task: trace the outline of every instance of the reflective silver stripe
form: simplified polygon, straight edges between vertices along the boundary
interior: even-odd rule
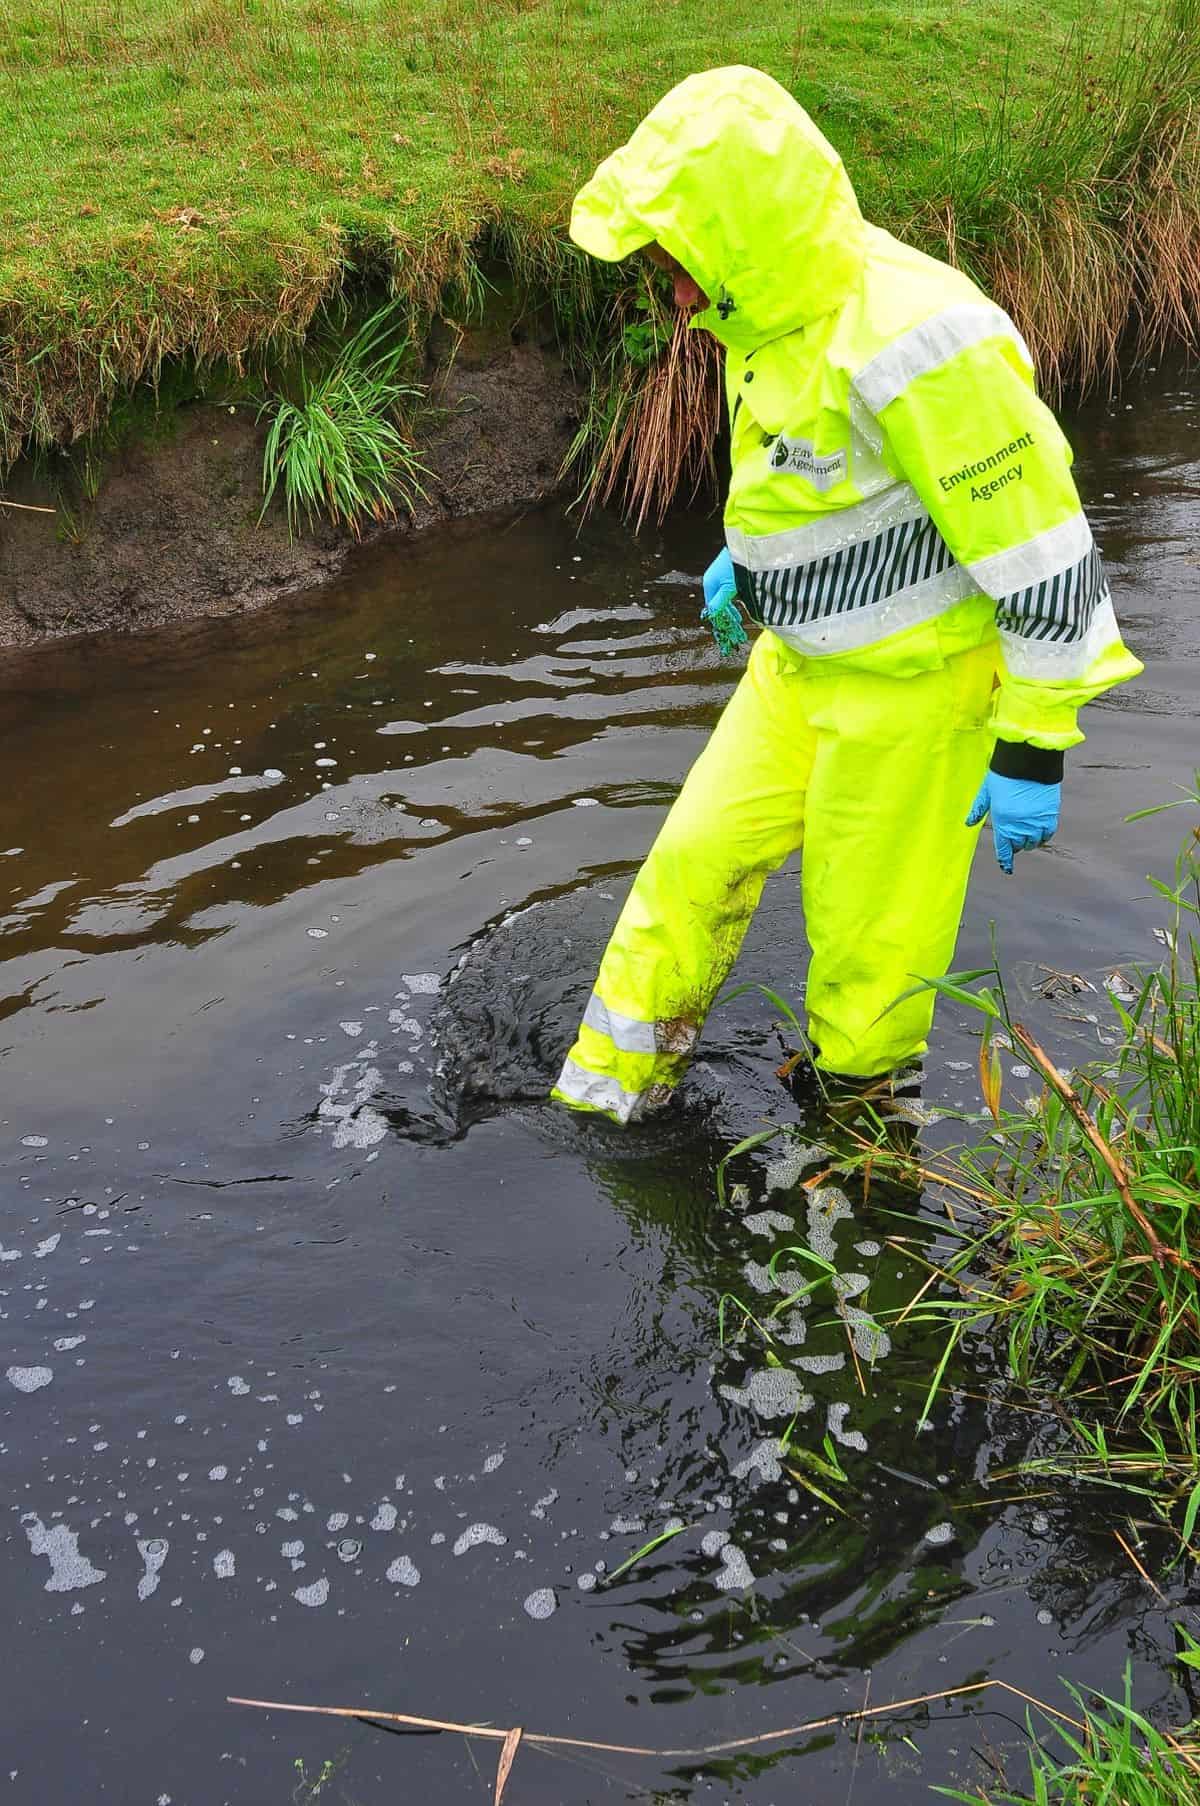
[[[842,614],[792,626],[769,621],[764,625],[788,645],[810,657],[830,656],[867,645],[942,614],[957,603],[977,593],[974,583],[962,568],[955,565],[872,605],[856,607]]]
[[[793,567],[872,538],[891,527],[923,516],[927,512],[915,490],[908,484],[894,483],[850,507],[834,510],[800,527],[762,535],[749,535],[739,529],[726,528],[726,543],[733,561],[754,572]]]
[[[1034,367],[1027,345],[1006,313],[989,303],[959,303],[947,308],[904,333],[875,355],[852,380],[852,385],[872,412],[878,415],[915,380],[941,366],[963,350],[988,338],[1003,337],[1016,345],[1025,363]]]
[[[1051,578],[1085,558],[1092,548],[1092,533],[1085,515],[1081,513],[1017,546],[970,563],[968,567],[981,590],[997,598],[1025,589]]]
[[[1010,676],[1033,681],[1071,681],[1083,678],[1091,664],[1110,646],[1119,641],[1119,630],[1108,592],[1096,608],[1085,634],[1073,640],[1051,640],[1031,639],[1001,626],[1000,639],[1004,664]]]
[[[623,1125],[632,1119],[650,1095],[646,1092],[628,1092],[611,1077],[594,1073],[568,1058],[562,1069],[554,1091],[571,1102],[598,1110],[610,1115]]]
[[[621,1051],[638,1054],[654,1054],[657,1050],[655,1023],[641,1021],[609,1008],[594,991],[586,1007],[583,1019],[584,1025],[605,1036]]]

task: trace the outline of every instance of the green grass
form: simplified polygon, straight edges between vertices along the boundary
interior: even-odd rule
[[[1019,1474],[1071,1474],[1119,1491],[1127,1505],[1172,1528],[1180,1557],[1200,1555],[1200,1415],[1195,1394],[1200,1371],[1200,828],[1190,830],[1172,882],[1155,882],[1168,908],[1168,954],[1162,968],[1142,974],[1133,1002],[1111,998],[1121,1042],[1109,1057],[1066,1076],[1010,1013],[1000,968],[938,980],[937,990],[982,1014],[980,1076],[991,1130],[975,1143],[938,1154],[891,1154],[882,1134],[863,1156],[879,1166],[919,1164],[919,1177],[947,1202],[950,1255],[929,1269],[905,1315],[946,1329],[946,1358],[968,1332],[1003,1338],[1012,1379],[1052,1409],[1067,1437],[1056,1451],[1020,1465]],[[1018,1101],[1004,1098],[1000,1049],[1006,1046],[1028,1061],[1041,1083],[1034,1095]],[[927,1411],[947,1365],[944,1358],[930,1385]],[[1187,803],[1200,807],[1199,786]]]
[[[1200,1806],[1200,1745],[1191,1729],[1178,1735],[1155,1728],[1133,1705],[1131,1679],[1127,1670],[1124,1697],[1087,1700],[1074,1688],[1068,1688],[1073,1705],[1072,1714],[1046,1713],[1041,1724],[1030,1721],[1029,1786],[1013,1792],[1005,1781],[984,1791],[967,1793],[938,1786],[931,1791],[970,1806],[1123,1806]],[[1182,1660],[1195,1666],[1195,1644],[1183,1632],[1186,1647]]]
[[[1190,257],[1199,243],[1189,107],[1200,93],[1197,0],[1134,0],[1120,27],[1073,37],[1077,0],[896,0],[892,5],[830,0],[797,10],[790,0],[490,0],[82,0],[72,5],[0,1],[0,467],[28,440],[60,445],[100,424],[114,396],[179,356],[258,370],[292,354],[321,307],[349,284],[386,281],[409,310],[415,332],[437,307],[464,308],[478,251],[501,248],[525,284],[551,293],[561,329],[583,365],[596,368],[613,345],[628,351],[634,285],[589,266],[561,237],[572,191],[667,87],[690,70],[723,61],[754,61],[789,84],[843,151],[869,214],[936,250],[949,247],[985,276],[1011,272],[1009,303],[1038,327],[1047,356],[1096,358],[1096,321],[1114,319],[1114,295],[1140,306],[1129,245],[1175,272],[1154,288],[1177,330],[1200,289]],[[605,381],[590,419],[615,448],[638,385],[615,402]],[[650,406],[651,425],[687,406],[687,383]],[[1133,231],[1128,197],[1154,192]],[[679,480],[695,476],[695,458],[681,457]]]
[[[420,390],[399,378],[411,352],[392,303],[373,312],[319,374],[310,375],[302,358],[298,372],[296,398],[283,395],[268,399],[260,410],[271,418],[263,466],[264,515],[279,485],[283,487],[289,529],[293,534],[322,515],[347,526],[357,538],[366,520],[394,519],[398,506],[410,507],[422,490],[420,479],[424,469],[401,425],[403,414],[419,398]]]

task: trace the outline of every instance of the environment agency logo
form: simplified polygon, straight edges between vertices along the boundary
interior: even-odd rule
[[[770,456],[771,467],[778,471],[786,470],[802,477],[818,490],[827,491],[846,479],[848,460],[846,448],[842,448],[825,455],[818,455],[812,439],[792,438],[782,434],[774,442]]]

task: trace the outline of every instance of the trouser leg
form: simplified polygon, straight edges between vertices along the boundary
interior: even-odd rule
[[[809,1030],[821,1068],[865,1077],[883,1073],[925,1053],[935,994],[924,991],[892,1010],[888,1007],[921,979],[944,976],[952,961],[977,832],[963,825],[987,765],[994,736],[989,724],[996,654],[986,647],[953,656],[942,669],[900,679],[857,673],[810,679],[808,715],[818,738],[807,798],[802,890],[812,956],[807,991]]]
[[[736,956],[768,873],[786,859],[802,838],[807,781],[815,747],[802,715],[797,662],[766,635],[757,641],[745,674],[688,778],[632,888],[604,956],[583,1022],[552,1096],[576,1109],[598,1111],[624,1123],[662,1105],[682,1076],[710,1007]]]

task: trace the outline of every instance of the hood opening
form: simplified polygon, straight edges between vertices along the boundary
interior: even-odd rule
[[[677,259],[711,299],[709,307],[693,316],[693,324],[707,328],[726,345],[746,351],[838,308],[856,282],[863,263],[865,227],[852,186],[837,153],[785,88],[760,71],[736,65],[692,75],[664,96],[621,148],[605,159],[575,199],[569,231],[581,248],[606,261],[617,261],[655,241]]]

